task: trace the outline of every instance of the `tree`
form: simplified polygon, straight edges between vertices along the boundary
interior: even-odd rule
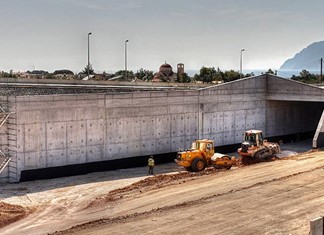
[[[53,75],[63,74],[68,75],[74,75],[74,73],[70,70],[64,69],[60,69],[62,70],[58,70],[54,71]],[[87,69],[86,67],[85,69]]]
[[[17,78],[17,75],[13,73],[13,72],[11,69],[9,73],[7,72],[2,71],[0,74],[0,77],[11,78]]]
[[[185,83],[190,83],[192,80],[188,74],[186,73],[184,73],[180,75],[178,73],[177,76],[176,82]]]
[[[312,76],[310,72],[304,69],[300,72],[300,77],[306,79],[306,80],[311,78],[311,76]]]
[[[250,73],[248,73],[244,75],[245,78],[250,77],[252,77],[256,75],[252,72]]]
[[[136,72],[134,76],[138,79],[145,81],[151,81],[153,78],[153,71],[143,69],[142,67],[141,69]]]
[[[197,81],[202,81],[204,83],[211,83],[211,82],[216,80],[217,76],[217,72],[214,67],[209,68],[204,66],[200,69],[199,74],[194,74],[194,80]]]
[[[225,71],[224,74],[223,80],[224,82],[228,82],[240,79],[240,73],[233,70],[228,70],[230,71]]]
[[[83,74],[87,74],[88,75],[89,74],[90,75],[94,74],[94,71],[91,64],[88,66],[87,64],[86,66],[82,72]]]
[[[219,82],[224,80],[224,72],[221,71],[219,67],[217,67],[217,69],[215,77],[216,81],[218,81]]]
[[[32,71],[27,71],[27,73],[35,75],[43,75],[44,76],[49,73],[48,71],[40,70],[34,70]]]
[[[275,74],[275,73],[270,67],[266,73],[269,74]]]
[[[221,71],[219,67],[218,67],[216,71],[214,67],[210,68],[202,67],[199,72],[199,74],[195,74],[194,76],[194,80],[197,81],[201,81],[204,83],[219,82],[223,81],[224,82],[228,82],[240,79],[240,73],[233,70],[225,71],[226,72]]]
[[[308,71],[304,69],[299,73],[299,76],[295,76],[294,74],[291,78],[293,80],[299,81],[305,83],[317,83],[319,76],[319,75],[312,74]]]
[[[55,77],[53,73],[48,73],[45,77],[45,79],[55,79]]]
[[[126,71],[124,70],[120,70],[116,72],[115,75],[116,76],[124,76],[122,77],[126,78]],[[127,79],[134,79],[134,75],[133,71],[128,71],[127,69]]]

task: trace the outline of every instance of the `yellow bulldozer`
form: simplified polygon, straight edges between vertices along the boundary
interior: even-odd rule
[[[215,153],[213,140],[204,139],[202,140],[197,140],[192,143],[191,149],[183,151],[178,152],[175,161],[179,166],[183,166],[186,170],[191,171],[198,172],[203,170],[209,166],[213,166],[216,168],[222,168],[229,169],[236,164],[236,160],[233,156],[232,158],[224,154],[219,153]]]
[[[246,165],[269,160],[277,154],[281,153],[281,150],[279,144],[275,143],[269,142],[263,138],[263,135],[261,130],[249,130],[244,132],[243,141],[241,145],[241,148],[238,149],[238,153],[241,155],[242,159],[242,163]]]

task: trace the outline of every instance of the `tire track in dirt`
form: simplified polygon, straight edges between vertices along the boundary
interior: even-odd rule
[[[280,177],[256,183],[251,185],[222,193],[212,195],[207,197],[203,197],[198,199],[184,202],[178,204],[161,207],[155,208],[151,210],[139,213],[134,213],[110,218],[106,218],[100,219],[77,225],[65,230],[53,232],[49,235],[63,235],[76,233],[83,230],[88,228],[92,228],[101,225],[105,225],[126,222],[143,218],[156,214],[172,210],[179,209],[183,209],[187,207],[195,206],[204,204],[208,202],[208,200],[240,192],[271,183],[286,180],[290,178],[305,174],[318,170],[323,169],[324,165],[322,165],[311,169]],[[116,190],[112,193],[121,192],[127,192],[127,188],[135,188],[139,189],[139,185],[143,185],[143,182],[140,181],[124,188]],[[144,180],[144,182],[151,180],[155,182],[157,179],[152,180],[159,177],[151,177]],[[199,174],[194,176],[200,176]],[[169,186],[168,184],[164,187]]]

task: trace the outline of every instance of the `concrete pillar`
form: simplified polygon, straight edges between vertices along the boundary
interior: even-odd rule
[[[324,234],[323,231],[323,217],[319,217],[319,218],[314,219],[310,221],[310,230],[309,235],[322,235]]]
[[[324,109],[320,120],[318,124],[318,126],[316,130],[316,132],[313,139],[313,148],[315,148],[324,147]]]

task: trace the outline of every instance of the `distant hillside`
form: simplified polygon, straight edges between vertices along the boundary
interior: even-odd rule
[[[323,58],[324,60],[324,41],[319,41],[321,42],[316,42],[310,45],[306,48],[305,48],[294,56],[293,58],[286,60],[282,66],[281,65],[280,70],[300,70],[304,69],[309,70],[319,70],[320,68],[320,59]]]

